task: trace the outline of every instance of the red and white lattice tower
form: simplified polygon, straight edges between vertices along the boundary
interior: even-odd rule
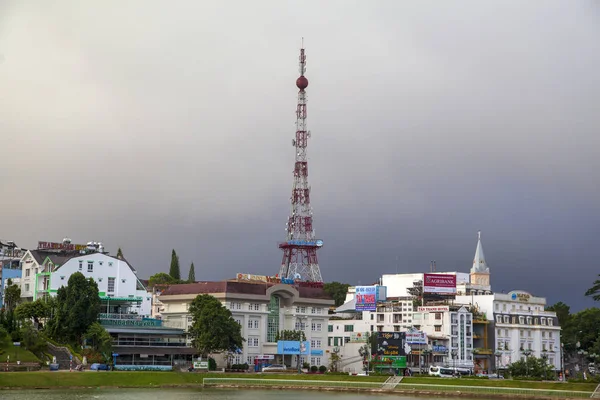
[[[308,180],[307,146],[310,135],[306,125],[307,110],[306,105],[306,89],[308,85],[308,80],[304,75],[306,68],[305,48],[301,48],[299,62],[300,77],[296,81],[296,85],[299,89],[296,113],[297,117],[295,139],[291,142],[295,148],[295,157],[294,180],[291,199],[291,214],[286,225],[287,241],[278,244],[283,251],[283,258],[280,273],[280,278],[312,282],[323,282],[317,258],[317,251],[323,244],[323,240],[316,240],[313,225],[312,208],[310,204],[310,188]]]

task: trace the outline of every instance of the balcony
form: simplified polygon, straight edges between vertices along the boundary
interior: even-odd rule
[[[99,318],[100,324],[104,326],[119,326],[142,327],[163,327],[163,321],[156,319],[143,317],[139,315],[135,314],[126,314],[104,313],[100,313]]]
[[[122,338],[120,337],[112,340],[113,346],[125,346],[148,347],[188,347],[188,344],[186,340],[182,338],[162,338],[144,337],[140,337]]]

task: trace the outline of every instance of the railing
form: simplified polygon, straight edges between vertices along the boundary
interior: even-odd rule
[[[131,340],[123,339],[116,339],[112,341],[113,346],[134,346],[147,347],[154,346],[177,347],[187,347],[187,343],[186,340],[174,340],[155,338],[157,339],[145,339],[135,338]]]
[[[509,396],[512,395],[522,395],[536,397],[577,398],[589,398],[592,392],[580,391],[570,391],[546,389],[529,389],[500,387],[478,386],[467,386],[432,384],[414,384],[407,382],[407,379],[403,379],[395,388],[396,391],[405,392],[409,391],[426,392],[466,393],[477,394],[492,394]],[[235,378],[203,378],[203,386],[276,386],[299,387],[326,388],[363,389],[367,389],[384,391],[385,382],[343,381],[305,380],[271,379]]]
[[[382,386],[384,382],[345,381],[306,380],[271,379],[235,378],[203,378],[203,386],[280,386],[303,387],[328,388],[337,388],[374,389],[382,390]]]
[[[100,319],[100,324],[104,326],[124,326],[147,327],[163,327],[163,321],[161,320],[149,318],[142,318],[140,319]]]

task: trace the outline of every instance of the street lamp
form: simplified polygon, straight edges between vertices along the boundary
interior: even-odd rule
[[[502,355],[502,351],[501,353],[498,349],[494,354],[496,359],[496,374],[499,378],[499,369],[500,359]]]
[[[526,376],[528,377],[529,375],[529,371],[528,358],[532,353],[532,351],[530,350],[526,350],[522,352],[525,356],[526,358],[526,369],[527,371]]]
[[[302,340],[303,326],[302,321],[306,318],[302,316],[297,316],[298,325],[300,334],[299,335],[299,351],[297,360],[297,364],[298,374],[302,374],[301,366],[302,366],[301,362],[301,358],[302,350],[301,352],[302,346],[301,347]]]
[[[542,361],[543,359],[544,376],[544,380],[547,380],[547,363],[548,355],[545,350],[544,350],[541,355]]]
[[[428,369],[429,365],[429,357],[432,353],[432,350],[426,349],[424,351],[423,349],[423,354],[425,362],[425,368]]]
[[[581,370],[582,376],[585,371],[584,358],[584,356],[588,356],[588,352],[581,349],[576,352],[580,355]],[[579,344],[579,343],[580,342],[576,343]]]
[[[561,342],[560,345],[561,364],[561,371],[563,379],[563,381],[567,382],[567,378],[565,373],[564,362],[564,343]]]
[[[451,352],[451,353],[453,360],[454,374],[456,371],[456,358],[458,354],[458,351],[455,349],[454,348]]]

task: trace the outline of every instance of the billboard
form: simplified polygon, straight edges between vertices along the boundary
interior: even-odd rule
[[[355,296],[355,311],[376,311],[377,299],[376,300],[377,290],[377,286],[357,286]]]
[[[38,241],[38,250],[56,250],[75,251],[79,251],[87,249],[87,246],[85,245],[66,243],[62,243],[48,242]]]
[[[406,340],[405,332],[377,332],[376,350],[374,353],[380,356],[406,356],[406,352],[405,347],[407,345]]]
[[[301,354],[306,355],[310,354],[310,341],[277,341],[277,354],[284,355],[289,355],[287,354],[296,355]]]
[[[456,275],[436,274],[424,274],[423,283],[423,293],[431,293],[445,295],[456,295]]]
[[[426,345],[428,344],[427,340],[427,336],[425,332],[417,330],[410,330],[405,333],[405,337],[406,343],[411,344],[422,345]]]
[[[416,308],[418,312],[448,312],[449,310],[449,306],[420,306]]]

